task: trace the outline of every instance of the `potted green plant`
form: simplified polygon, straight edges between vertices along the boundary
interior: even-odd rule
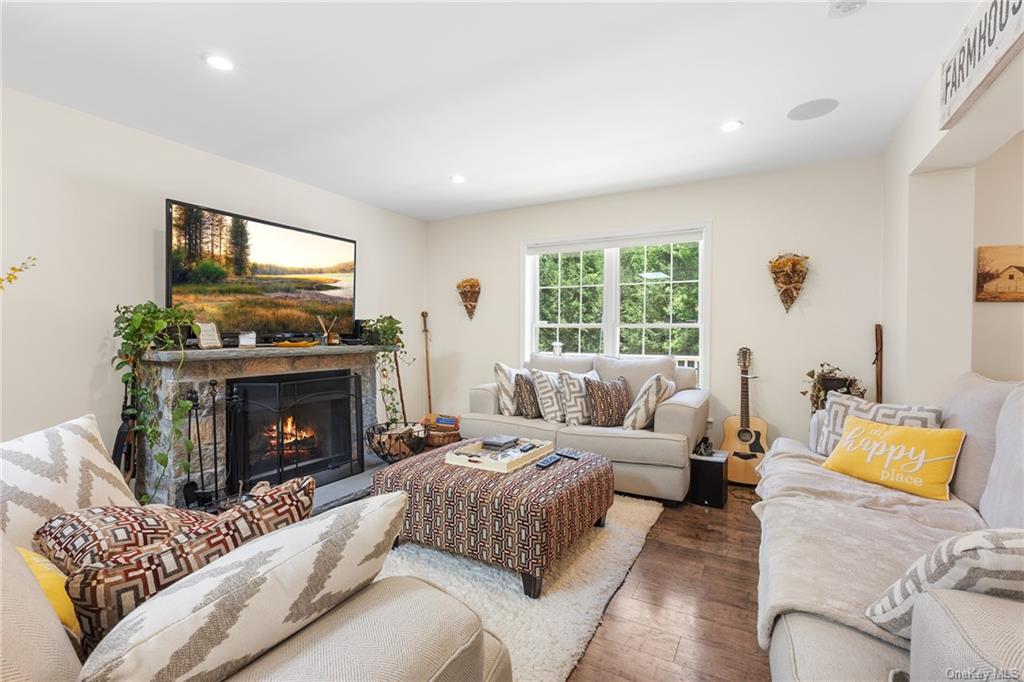
[[[385,421],[371,426],[367,429],[367,440],[372,450],[389,464],[421,452],[424,446],[425,428],[420,423],[407,423],[399,366],[406,356],[400,320],[390,315],[382,315],[364,323],[364,340],[372,339],[374,344],[388,347],[375,353],[375,363],[379,378],[378,388],[385,410]]]
[[[114,337],[119,340],[118,352],[112,360],[115,370],[122,371],[121,380],[125,385],[128,399],[125,415],[134,420],[134,432],[144,438],[153,459],[161,468],[160,475],[148,491],[138,495],[141,502],[148,503],[162,483],[167,471],[170,454],[184,434],[182,428],[193,403],[180,395],[171,406],[171,430],[166,436],[162,433],[157,401],[153,392],[149,366],[141,360],[149,350],[178,350],[182,356],[175,370],[175,379],[179,378],[184,359],[185,342],[189,331],[199,332],[192,312],[179,305],[164,308],[151,301],[132,306],[119,305],[115,308]],[[186,452],[191,452],[192,443],[186,439],[184,445]]]
[[[806,375],[810,380],[811,385],[808,389],[801,391],[801,395],[808,396],[811,404],[812,413],[825,407],[828,393],[834,391],[851,395],[862,398],[866,392],[856,377],[845,373],[839,367],[826,363],[821,363],[817,369],[808,371]]]

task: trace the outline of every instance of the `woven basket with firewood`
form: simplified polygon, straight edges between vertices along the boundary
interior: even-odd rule
[[[426,441],[426,429],[423,424],[412,422],[393,422],[374,425],[366,430],[367,442],[372,451],[387,463],[392,464],[419,453],[423,451]]]

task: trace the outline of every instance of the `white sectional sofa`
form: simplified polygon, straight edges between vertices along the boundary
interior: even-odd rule
[[[467,438],[504,434],[554,441],[558,447],[571,447],[604,455],[613,463],[616,490],[678,502],[685,499],[690,481],[689,454],[705,433],[709,407],[709,392],[697,387],[697,374],[693,368],[678,367],[673,357],[618,358],[600,355],[535,353],[524,366],[533,369],[582,373],[594,370],[604,380],[625,377],[631,401],[643,382],[655,374],[662,374],[676,382],[676,393],[657,407],[653,427],[643,430],[626,430],[620,427],[573,426],[544,420],[502,415],[498,405],[498,390],[495,382],[472,387],[470,395],[470,412],[461,416],[461,434]]]
[[[888,505],[878,506],[868,483],[861,486],[864,496],[854,502],[834,502],[820,491],[834,473],[820,469],[820,485],[814,485],[806,469],[788,468],[783,460],[798,455],[824,462],[825,456],[812,450],[822,426],[823,411],[812,417],[808,446],[793,439],[777,438],[760,469],[765,477],[758,491],[765,500],[754,508],[762,522],[759,624],[765,612],[781,614],[768,619],[772,681],[846,680],[886,682],[892,671],[904,671],[911,680],[962,679],[1020,679],[1024,674],[1024,603],[963,590],[937,590],[923,594],[914,608],[911,639],[894,643],[871,635],[872,625],[863,613],[849,607],[848,593],[872,579],[885,578],[875,586],[879,598],[886,585],[899,579],[915,558],[931,550],[937,538],[957,535],[943,509],[956,507],[964,530],[1024,525],[1024,404],[1019,383],[991,381],[974,373],[961,376],[943,405],[943,426],[964,429],[966,437],[952,484],[953,500],[929,507],[910,494],[892,490]],[[778,586],[788,578],[772,575],[770,567],[779,565],[779,553],[799,552],[809,525],[770,512],[768,508],[779,498],[778,491],[794,483],[787,495],[804,509],[806,518],[824,519],[833,531],[814,538],[814,551],[824,559],[797,577],[806,585],[803,596],[790,590],[781,608],[776,610]],[[897,536],[906,519],[912,519],[934,537]],[[845,624],[824,614],[842,608]],[[873,510],[880,523],[873,528],[865,523]],[[874,564],[879,559],[889,567],[881,576]],[[901,556],[906,563],[885,562],[893,556]],[[872,553],[862,552],[868,542]],[[893,532],[878,533],[879,526]]]

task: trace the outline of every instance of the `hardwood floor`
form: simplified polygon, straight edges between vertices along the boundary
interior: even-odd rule
[[[687,503],[675,509],[667,507],[651,531],[643,549],[619,590],[614,596],[588,649],[569,678],[570,682],[690,680],[769,681],[768,655],[756,643],[756,597],[760,524],[749,508],[756,498],[749,488],[732,487],[724,511]]]

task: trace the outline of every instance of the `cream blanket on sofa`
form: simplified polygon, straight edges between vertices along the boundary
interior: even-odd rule
[[[752,507],[762,524],[758,597],[758,638],[760,646],[767,650],[777,616],[799,610],[830,619],[907,649],[910,643],[879,628],[864,615],[865,609],[905,572],[912,562],[940,541],[958,533],[986,527],[975,510],[957,498],[944,502],[921,498],[821,468],[822,456],[798,452],[772,451],[760,465],[761,481],[756,491],[763,499]]]

